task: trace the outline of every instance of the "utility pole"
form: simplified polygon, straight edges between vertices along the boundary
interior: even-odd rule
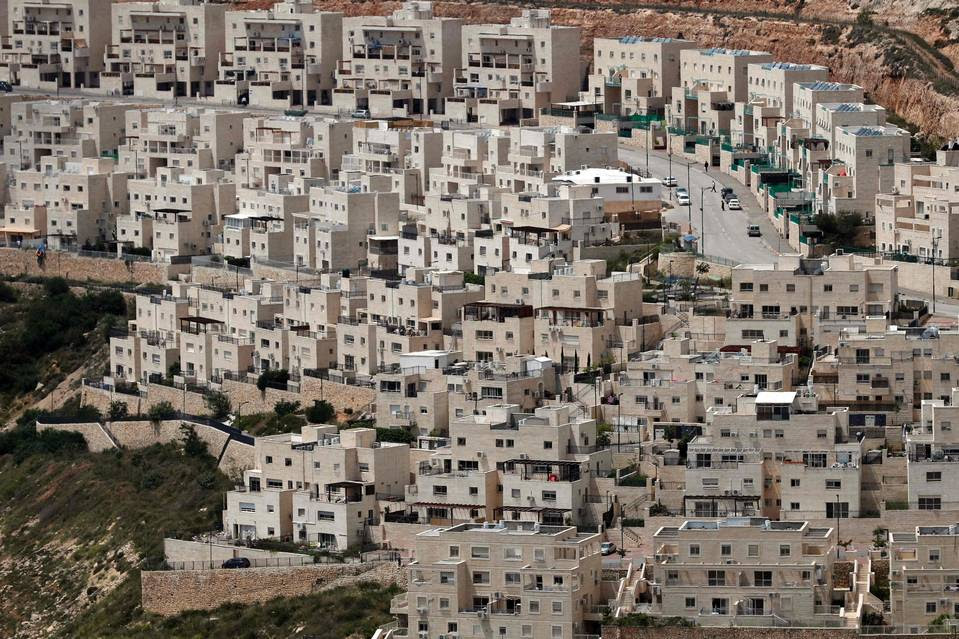
[[[716,192],[716,184],[715,180],[710,188],[705,187],[701,187],[701,204],[700,208],[701,216],[701,236],[700,253],[705,254],[705,237],[704,204],[704,193],[708,190],[711,192]]]
[[[934,316],[936,309],[936,291],[935,284],[936,262],[936,255],[937,247],[942,235],[941,230],[933,233],[932,240],[932,313]]]

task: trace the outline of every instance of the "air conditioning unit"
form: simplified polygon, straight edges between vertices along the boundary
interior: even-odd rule
[[[477,612],[477,617],[480,618],[486,618],[488,613],[484,610],[480,610],[478,611]]]
[[[500,600],[504,598],[503,593],[499,592],[495,592],[494,595],[494,599],[496,600]]]
[[[423,615],[427,614],[428,610],[428,608],[424,607],[417,607],[417,610],[416,608],[418,614]]]
[[[486,455],[487,454],[483,451],[478,451],[477,454],[477,458],[484,458]]]
[[[523,460],[529,459],[529,455],[524,453],[523,453],[519,455],[519,458]]]
[[[419,639],[428,639],[429,637],[429,632],[427,631],[419,631],[418,635]]]

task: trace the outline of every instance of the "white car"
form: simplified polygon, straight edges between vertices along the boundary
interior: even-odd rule
[[[728,208],[731,210],[741,210],[742,208],[740,202],[737,198],[731,198],[727,203]]]
[[[691,204],[690,196],[686,193],[677,193],[676,201],[679,206],[687,206]]]
[[[667,187],[676,187],[678,182],[674,176],[668,176],[663,179],[663,185]]]
[[[608,542],[602,542],[601,547],[601,556],[607,556],[611,555],[616,552],[616,545],[612,542],[606,541]]]

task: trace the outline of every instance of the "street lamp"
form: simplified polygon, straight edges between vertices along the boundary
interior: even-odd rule
[[[701,204],[700,208],[701,216],[701,234],[700,253],[705,254],[705,233],[704,210],[704,194],[707,190],[714,193],[716,192],[716,183],[714,180],[711,187],[701,187]]]

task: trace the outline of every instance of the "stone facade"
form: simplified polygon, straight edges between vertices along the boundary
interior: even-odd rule
[[[397,573],[398,569],[393,563],[383,564],[366,563],[362,564],[318,564],[292,567],[174,571],[145,571],[141,573],[141,586],[142,606],[145,611],[166,616],[173,615],[189,610],[210,610],[227,603],[253,604],[269,600],[280,594],[292,597],[305,595],[336,586],[344,586],[354,581],[375,581],[381,583],[396,583],[402,579]]]

